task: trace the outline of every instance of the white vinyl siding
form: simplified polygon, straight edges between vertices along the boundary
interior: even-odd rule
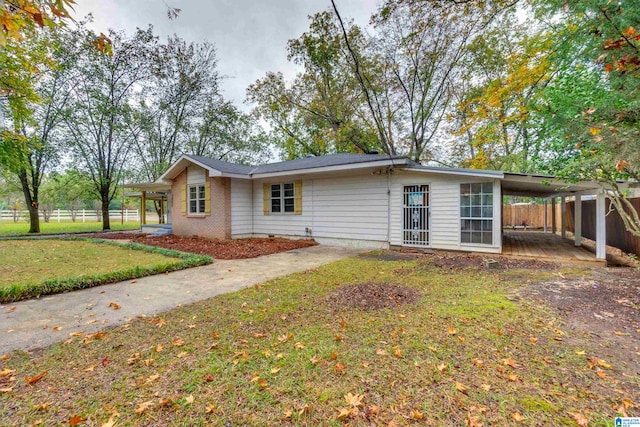
[[[231,236],[245,236],[253,233],[252,198],[252,181],[241,179],[231,179]]]
[[[431,198],[430,203],[430,247],[435,249],[466,250],[492,252],[497,252],[501,250],[500,238],[494,238],[494,245],[479,245],[461,244],[460,215],[460,184],[474,182],[486,182],[487,178],[474,180],[464,176],[403,172],[399,171],[392,176],[391,219],[391,245],[402,246],[402,194],[404,185],[429,184]],[[494,236],[499,236],[500,210],[499,181],[494,181]]]
[[[361,240],[387,242],[387,187],[386,176],[359,175],[345,177],[302,180],[302,203],[304,207],[301,215],[263,215],[263,193],[262,186],[265,181],[256,181],[253,185],[253,208],[254,222],[253,233],[259,235],[306,236],[306,228],[311,229],[312,237],[320,238]]]

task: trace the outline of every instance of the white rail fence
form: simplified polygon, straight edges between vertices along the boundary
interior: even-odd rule
[[[79,209],[75,211],[58,209],[54,209],[48,213],[49,218],[49,222],[98,222],[102,220],[102,212],[89,209]],[[109,210],[109,216],[111,220],[124,220],[124,222],[140,222],[140,215],[138,209],[125,209],[124,211],[120,210]],[[29,220],[29,214],[28,210],[0,210],[0,222],[16,222]],[[40,211],[39,216],[43,222],[45,219],[45,215]]]

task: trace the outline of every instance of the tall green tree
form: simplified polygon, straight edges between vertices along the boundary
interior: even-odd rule
[[[104,54],[94,48],[95,34],[81,27],[77,33],[82,49],[75,69],[74,84],[71,95],[73,99],[69,106],[65,121],[69,136],[70,148],[77,162],[91,177],[96,194],[100,198],[103,229],[110,230],[109,211],[109,204],[116,194],[117,186],[121,179],[131,149],[140,130],[134,119],[135,114],[136,96],[140,94],[141,88],[151,77],[150,60],[151,52],[156,51],[158,42],[151,29],[143,30],[138,29],[131,37],[111,30],[109,36],[112,48],[112,55]]]

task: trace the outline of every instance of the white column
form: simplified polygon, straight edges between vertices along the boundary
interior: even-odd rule
[[[582,222],[582,209],[581,194],[575,194],[574,211],[574,230],[575,246],[581,246],[582,234],[581,224]]]
[[[606,198],[605,193],[601,192],[597,194],[596,201],[596,259],[606,260],[606,217],[605,204]]]
[[[560,197],[561,207],[561,219],[560,217],[561,236],[563,239],[566,238],[566,199],[565,195]]]
[[[543,202],[544,208],[543,215],[543,219],[544,225],[543,223],[544,229],[544,233],[547,233],[548,225],[548,221],[547,216],[548,216],[547,212],[548,208],[548,202],[546,198]]]
[[[57,212],[57,222],[60,223],[60,210],[58,207]]]
[[[82,214],[82,222],[85,223],[85,210],[83,207]]]

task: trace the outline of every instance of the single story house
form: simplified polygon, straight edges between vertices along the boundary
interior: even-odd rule
[[[564,207],[564,196],[573,195],[578,202],[582,194],[597,195],[599,205],[598,224],[603,231],[606,194],[599,184],[593,182],[565,183],[546,176],[519,174],[496,171],[424,166],[402,156],[371,154],[349,154],[343,153],[251,166],[191,155],[182,155],[156,182],[130,185],[146,192],[166,196],[169,222],[175,235],[197,235],[210,238],[231,239],[248,237],[277,236],[292,238],[314,238],[318,243],[366,248],[410,247],[497,253],[502,252],[502,199],[504,195],[521,195],[541,197],[560,197]],[[604,239],[600,238],[598,251],[604,251]]]

